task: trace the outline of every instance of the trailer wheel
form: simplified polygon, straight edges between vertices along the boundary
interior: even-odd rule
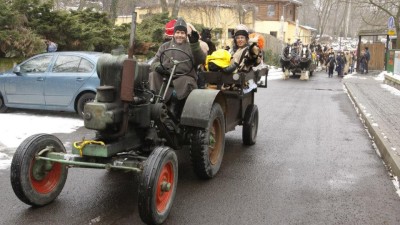
[[[262,83],[258,86],[265,88],[267,87],[267,75],[265,75],[265,79],[264,82],[259,82]]]
[[[224,115],[223,111],[221,107],[218,103],[214,103],[210,113],[210,117],[208,125],[206,129],[194,128],[192,135],[191,142],[191,148],[190,155],[194,170],[197,176],[204,179],[209,179],[215,176],[219,169],[221,165],[224,153],[225,143],[225,122]]]
[[[61,164],[42,160],[36,160],[35,157],[39,152],[49,146],[53,146],[55,152],[66,152],[64,146],[58,138],[52,135],[46,134],[37,134],[29,137],[22,142],[17,149],[13,157],[11,165],[11,184],[14,192],[20,200],[27,204],[35,206],[42,206],[50,203],[59,195],[63,188],[67,178],[68,170],[66,166]]]
[[[247,106],[244,117],[242,134],[243,144],[246,145],[252,145],[256,143],[256,139],[258,128],[258,108],[256,105],[252,104],[252,105]]]
[[[164,222],[169,215],[176,192],[178,176],[178,162],[176,154],[171,148],[164,146],[160,146],[155,148],[146,161],[145,160],[143,171],[140,178],[138,199],[139,213],[142,220],[147,224],[160,224]]]

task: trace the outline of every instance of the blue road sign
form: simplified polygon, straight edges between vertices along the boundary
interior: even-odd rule
[[[392,17],[391,15],[388,20],[388,28],[390,29],[391,28],[395,28],[394,19],[393,15]]]

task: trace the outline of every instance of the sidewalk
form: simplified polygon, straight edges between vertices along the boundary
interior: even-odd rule
[[[356,107],[357,111],[364,122],[382,157],[394,176],[400,177],[400,91],[388,85],[384,84],[384,76],[382,71],[370,71],[370,74],[354,74],[346,76],[342,81],[347,89],[349,95]]]

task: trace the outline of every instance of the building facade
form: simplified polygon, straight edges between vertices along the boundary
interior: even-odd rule
[[[231,36],[231,32],[239,24],[244,24],[256,32],[271,35],[285,43],[291,43],[297,39],[301,39],[303,43],[307,44],[311,42],[312,33],[315,29],[298,24],[297,19],[299,7],[303,4],[297,0],[249,0],[244,4],[239,5],[231,4],[222,4],[218,2],[210,1],[200,1],[196,3],[181,3],[180,7],[179,16],[184,18],[189,23],[201,24],[208,27],[220,30],[220,33],[216,34],[220,47],[230,45],[232,40]],[[136,8],[138,24],[145,16],[150,14],[161,13],[161,9],[159,4]],[[116,23],[118,24],[131,22],[131,15],[126,16],[121,16],[117,18]],[[172,12],[172,6],[169,11]]]

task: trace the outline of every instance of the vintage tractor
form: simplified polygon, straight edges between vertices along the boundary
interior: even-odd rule
[[[225,133],[234,130],[237,125],[243,125],[243,144],[248,145],[255,144],[258,126],[258,110],[254,102],[254,95],[256,89],[246,92],[245,85],[252,78],[256,83],[265,71],[253,71],[248,74],[229,75],[217,72],[204,72],[206,81],[217,86],[217,90],[203,89],[194,89],[184,102],[179,105],[173,104],[173,100],[165,101],[168,90],[172,90],[171,81],[177,76],[182,76],[186,74],[174,74],[180,63],[192,60],[188,54],[186,59],[170,59],[170,51],[181,51],[177,49],[168,49],[160,56],[169,58],[174,66],[169,77],[165,77],[162,90],[156,94],[148,89],[149,64],[137,62],[134,58],[106,55],[100,58],[97,69],[101,82],[94,102],[86,103],[84,110],[84,124],[86,128],[96,130],[96,140],[83,140],[74,143],[72,151],[67,152],[61,141],[57,137],[47,134],[38,134],[28,137],[17,149],[12,161],[11,170],[11,182],[14,192],[21,201],[32,206],[43,206],[50,203],[60,194],[66,181],[68,169],[76,167],[85,168],[98,168],[110,170],[131,171],[139,174],[138,202],[140,218],[147,224],[162,224],[169,215],[176,192],[178,177],[178,161],[175,151],[182,149],[189,152],[195,173],[201,178],[208,179],[214,177],[220,168],[225,149]],[[218,90],[226,84],[237,87],[231,90]]]

